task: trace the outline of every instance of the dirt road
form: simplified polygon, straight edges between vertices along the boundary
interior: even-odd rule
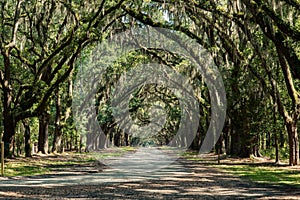
[[[181,158],[167,167],[159,171],[143,173],[133,173],[119,172],[113,169],[97,165],[85,167],[73,166],[68,169],[59,170],[55,173],[45,175],[26,177],[0,178],[0,199],[80,199],[300,199],[300,191],[295,188],[254,183],[228,174],[218,169],[202,164],[198,161],[192,161]]]

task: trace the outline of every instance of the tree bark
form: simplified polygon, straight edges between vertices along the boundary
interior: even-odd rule
[[[288,134],[289,138],[289,165],[293,166],[294,165],[298,165],[299,163],[299,144],[297,132],[297,120],[293,120],[293,121],[286,124]]]
[[[119,147],[120,147],[120,143],[121,133],[118,131],[119,132],[115,133],[114,138],[114,146]]]
[[[13,140],[14,135],[15,131],[15,126],[13,122],[13,120],[10,120],[4,117],[4,132],[2,140],[4,143],[4,151],[5,157],[10,157],[12,156]]]
[[[2,139],[2,140],[4,143],[4,151],[5,157],[10,157],[12,156],[13,144],[13,140],[15,133],[16,124],[14,121],[14,120],[11,109],[9,107],[11,106],[7,106],[5,105],[3,111],[3,117],[4,133]],[[5,97],[4,99],[4,104],[6,104],[7,104],[6,99]]]
[[[38,152],[40,152],[44,154],[47,154],[48,152],[48,131],[50,116],[48,113],[44,112],[39,118],[39,129],[38,146]]]
[[[59,152],[60,153],[62,152],[61,143],[62,138],[61,125],[60,126],[61,118],[61,105],[59,93],[59,89],[57,89],[56,92],[56,97],[55,101],[56,109],[55,126],[55,129],[53,143],[52,152],[55,153]]]
[[[233,128],[231,130],[231,136],[230,151],[230,155],[239,156],[241,151],[241,131],[242,131],[240,126],[240,122],[241,122],[236,115],[239,115],[236,113],[233,115],[235,116],[233,120],[232,118],[232,124]]]
[[[199,150],[200,148],[200,142],[201,138],[199,130],[199,128],[194,139],[190,147],[191,150]]]
[[[31,141],[30,138],[30,127],[29,120],[26,120],[26,119],[22,121],[23,125],[25,129],[24,137],[25,143],[25,157],[31,157],[32,155]]]
[[[129,146],[129,134],[128,133],[124,133],[124,144],[125,146]]]
[[[13,144],[13,140],[15,133],[16,124],[12,111],[11,107],[12,101],[11,91],[9,87],[11,86],[7,85],[7,87],[3,88],[3,118],[4,132],[2,140],[4,143],[4,151],[5,157],[10,157],[12,156]]]
[[[275,157],[276,155],[275,160],[275,164],[279,164],[280,160],[279,159],[279,146],[277,133],[275,133],[275,139],[274,137],[275,143]]]

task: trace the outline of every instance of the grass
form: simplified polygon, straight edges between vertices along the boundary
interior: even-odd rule
[[[48,168],[38,166],[29,164],[21,163],[10,163],[5,165],[5,176],[9,177],[16,176],[29,176],[34,175],[45,174],[50,172],[50,169]]]
[[[191,151],[187,151],[183,153],[182,156],[184,156],[187,160],[196,161],[200,161],[204,160],[200,157],[199,156],[199,152]]]
[[[199,156],[199,152],[197,151],[187,150],[189,151],[187,151],[182,154],[179,154],[184,157],[188,160],[195,161],[201,161],[204,159]]]
[[[94,163],[98,159],[102,159],[110,157],[115,157],[120,156],[124,154],[129,151],[133,151],[136,149],[132,147],[124,147],[120,148],[113,148],[105,150],[99,152],[87,153],[81,153],[70,152],[58,155],[50,154],[46,156],[42,155],[36,155],[32,158],[19,157],[11,159],[6,159],[5,164],[5,177],[22,176],[27,176],[47,174],[53,172],[58,166],[61,168],[65,168],[69,167],[73,165],[79,165],[77,166],[84,165]]]
[[[209,165],[220,169],[230,174],[240,176],[238,177],[244,178],[253,182],[260,183],[275,185],[283,185],[294,186],[300,188],[300,167],[279,166],[273,165],[272,161],[268,160],[269,159],[261,160],[265,163],[262,163],[254,158],[242,159],[239,158],[235,159],[230,159],[225,156],[221,156],[221,164],[217,164],[217,155],[212,154],[211,156],[206,157],[202,157],[199,152],[191,151],[187,151],[181,155],[188,160],[192,160],[198,162],[202,164]]]
[[[41,156],[37,155],[32,158],[26,158],[20,157],[12,159],[7,159],[5,165],[5,176],[7,177],[20,176],[28,176],[46,174],[50,173],[54,170],[55,166],[66,167],[70,166],[71,165],[79,165],[81,164],[94,162],[94,160],[96,160],[89,156],[81,156],[73,154],[69,155],[69,154],[65,155],[63,154],[59,156],[57,155],[52,155],[54,154],[46,156]]]
[[[225,170],[225,171],[230,173],[250,180],[254,182],[260,183],[264,183],[276,185],[284,184],[286,185],[295,186],[300,188],[300,172],[298,168],[298,170],[287,167],[265,166],[240,165],[214,165],[214,166]]]

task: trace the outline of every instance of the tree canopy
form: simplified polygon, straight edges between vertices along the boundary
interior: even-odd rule
[[[5,154],[11,156],[18,126],[23,126],[25,130],[34,129],[34,118],[39,117],[39,149],[47,154],[48,138],[52,138],[54,151],[70,143],[76,143],[79,150],[84,143],[78,130],[74,125],[72,114],[73,83],[85,62],[93,53],[98,44],[123,32],[138,27],[147,32],[147,26],[163,28],[183,34],[205,48],[212,58],[222,76],[226,90],[227,104],[226,122],[219,141],[215,148],[221,150],[224,143],[227,154],[242,156],[260,155],[262,151],[270,149],[271,143],[275,145],[277,158],[280,150],[288,148],[290,166],[299,164],[299,139],[297,129],[300,112],[299,88],[300,72],[300,3],[296,0],[209,0],[143,0],[95,0],[79,1],[37,0],[28,1],[16,0],[3,1],[0,4],[0,47],[1,51],[0,62],[0,73],[3,131],[2,139],[5,143]],[[138,126],[146,126],[152,119],[150,115],[156,113],[149,108],[158,102],[168,115],[162,130],[156,135],[140,142],[117,124],[113,114],[115,108],[110,101],[110,96],[122,74],[138,65],[152,61],[170,66],[180,74],[188,76],[199,106],[199,124],[191,148],[200,149],[210,122],[212,96],[202,74],[196,71],[179,55],[157,48],[144,48],[140,45],[140,50],[125,55],[108,67],[100,82],[96,97],[97,121],[105,132],[107,142],[97,135],[88,132],[82,135],[86,138],[87,149],[105,148],[110,143],[117,145],[140,144],[144,142],[159,144],[169,144],[178,129],[182,111],[178,104],[178,97],[167,88],[154,84],[144,85],[133,92],[129,104],[131,118],[137,121]],[[50,137],[47,132],[50,123]],[[106,63],[104,59],[96,62]],[[51,131],[51,124],[55,127]]]

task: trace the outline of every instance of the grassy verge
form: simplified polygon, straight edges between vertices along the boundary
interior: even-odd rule
[[[24,162],[20,162],[16,163],[9,163],[5,165],[5,173],[4,173],[6,177],[19,176],[27,176],[43,174],[50,172],[50,169],[43,167],[37,166],[33,164],[23,163]]]
[[[263,166],[241,165],[215,165],[213,166],[224,170],[232,174],[240,176],[240,177],[248,179],[254,182],[270,184],[278,185],[282,184],[299,187],[300,189],[300,171],[299,169],[295,169],[288,167],[265,166]]]
[[[187,151],[182,154],[180,155],[183,156],[188,160],[198,161],[202,161],[203,160],[200,156],[199,158],[199,152],[193,151]]]
[[[50,173],[55,169],[55,166],[66,167],[72,165],[79,165],[94,162],[94,159],[88,155],[89,156],[83,155],[77,155],[73,153],[68,154],[56,155],[51,154],[46,156],[39,155],[35,155],[31,158],[18,157],[13,159],[7,159],[5,165],[5,176],[9,177],[16,176],[28,176],[45,174]]]
[[[236,175],[242,178],[249,180],[253,182],[275,185],[283,185],[292,186],[300,188],[300,167],[281,166],[277,166],[273,165],[273,161],[266,158],[261,158],[261,160],[257,160],[254,158],[247,158],[243,159],[239,158],[235,159],[231,158],[227,158],[226,156],[222,156],[221,160],[221,164],[217,164],[217,155],[213,154],[204,157],[198,154],[198,152],[192,151],[188,151],[183,154],[186,160],[191,160],[197,162],[201,164],[212,166],[233,175]]]
[[[80,153],[70,152],[56,155],[52,154],[46,155],[35,155],[31,158],[18,157],[13,159],[5,159],[5,177],[22,176],[27,176],[47,174],[56,171],[57,167],[62,168],[67,168],[75,165],[79,167],[90,164],[95,163],[96,160],[111,157],[115,157],[120,156],[124,154],[129,151],[134,151],[135,149],[131,147],[124,147],[120,148],[115,148],[104,150],[99,152],[87,153]]]

